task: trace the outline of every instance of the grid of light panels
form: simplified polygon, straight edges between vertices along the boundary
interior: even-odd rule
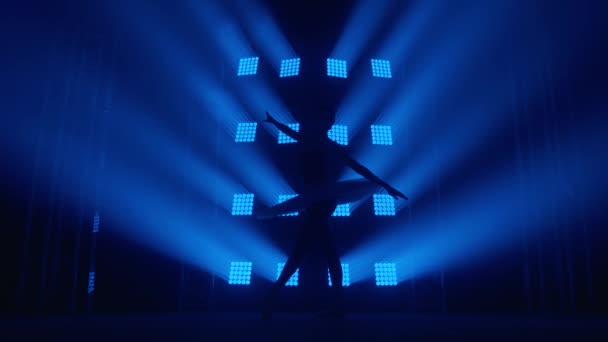
[[[392,145],[393,143],[391,126],[385,125],[371,125],[372,144],[379,145]]]
[[[371,60],[372,74],[374,77],[387,78],[392,78],[390,63],[388,60],[372,59]]]
[[[248,193],[243,194],[233,194],[232,215],[235,216],[250,216],[253,212],[254,194]]]
[[[337,217],[343,217],[350,216],[350,204],[348,203],[344,204],[341,204],[337,206],[332,216]]]
[[[244,261],[234,261],[230,263],[230,270],[228,283],[231,285],[250,285],[251,281],[252,267],[252,262]]]
[[[327,58],[326,63],[326,74],[331,77],[346,78],[348,77],[347,61],[333,58]],[[389,60],[377,59],[370,59],[372,75],[373,77],[382,78],[392,78],[391,64]],[[300,71],[301,58],[290,58],[281,61],[279,76],[281,78],[298,76]],[[238,76],[253,75],[257,74],[259,61],[259,57],[247,57],[240,59],[237,74]]]
[[[300,65],[300,58],[294,58],[292,59],[286,59],[281,61],[280,76],[281,77],[291,77],[299,75]]]
[[[343,125],[333,125],[331,129],[329,130],[327,134],[330,139],[341,145],[348,145],[348,127]]]
[[[350,279],[349,264],[345,264],[343,263],[341,264],[342,268],[343,277],[342,284],[345,288],[346,287],[350,286]],[[333,286],[332,284],[330,271],[328,269],[328,282],[329,286]]]
[[[249,57],[245,58],[241,58],[239,64],[239,66],[237,74],[238,76],[253,75],[257,74],[258,67],[259,57]]]
[[[374,267],[375,275],[376,286],[396,286],[397,284],[396,263],[375,263]]]
[[[285,285],[288,286],[298,286],[299,276],[299,268],[290,278]],[[285,263],[278,263],[277,266],[277,275],[276,279],[278,280],[285,265]]]
[[[374,212],[376,216],[395,216],[395,201],[393,197],[387,194],[374,194],[373,196],[374,208]]]
[[[347,62],[344,60],[334,59],[328,58],[327,61],[327,75],[331,77],[347,78]]]
[[[285,202],[286,201],[290,199],[299,196],[295,194],[289,194],[287,195],[279,195],[278,202],[279,203]],[[289,213],[283,214],[280,216],[297,216],[300,214],[297,212],[292,212],[294,213]]]
[[[284,133],[281,130],[279,133],[278,140],[278,144],[296,143],[297,141]],[[299,132],[300,127],[300,123],[291,123],[293,124],[288,124],[287,126],[297,132]]]
[[[243,123],[238,123],[237,130],[235,138],[235,142],[241,143],[244,142],[254,142],[256,137],[257,123],[255,122],[245,122]]]
[[[386,262],[379,262],[374,264],[374,275],[376,287],[398,286],[397,269],[396,263]],[[239,285],[246,286],[251,285],[252,273],[252,262],[248,261],[234,261],[230,263],[230,269],[228,283],[230,285]],[[345,263],[341,263],[342,273],[342,284],[345,288],[351,285],[350,278],[350,271],[349,264]],[[299,268],[290,278],[285,286],[299,286]],[[89,293],[94,292],[95,272],[90,272],[89,277]],[[282,271],[285,266],[284,262],[277,264],[276,280],[280,277]],[[328,268],[328,285],[333,286],[330,270]]]

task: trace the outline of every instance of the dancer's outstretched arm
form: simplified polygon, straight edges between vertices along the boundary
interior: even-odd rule
[[[284,124],[279,122],[267,112],[266,111],[267,118],[263,121],[270,123],[274,125],[281,131],[293,139],[297,141],[301,141],[301,134],[298,132],[292,129],[288,126]]]
[[[344,151],[342,149],[342,155],[346,161],[347,165],[356,172],[364,177],[369,180],[385,188],[390,195],[397,199],[400,197],[407,200],[407,196],[402,193],[394,188],[390,185],[382,180],[374,174],[367,168],[355,160],[349,155]]]

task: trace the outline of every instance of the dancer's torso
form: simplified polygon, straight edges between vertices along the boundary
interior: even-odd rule
[[[344,160],[337,151],[338,146],[332,146],[333,142],[328,140],[324,142],[308,143],[299,144],[298,166],[304,188],[316,188],[336,182],[344,168]]]

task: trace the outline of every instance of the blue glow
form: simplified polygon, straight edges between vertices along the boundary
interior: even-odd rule
[[[278,140],[278,144],[296,143],[297,141],[289,136],[282,132],[279,132]],[[300,128],[300,124],[298,123],[294,123],[292,124],[288,124],[288,127],[298,132]]]
[[[373,194],[374,208],[374,212],[376,216],[395,216],[395,201],[393,197],[387,194]]]
[[[350,204],[348,203],[344,204],[341,204],[337,206],[332,216],[343,217],[350,216],[351,211],[350,210]]]
[[[249,75],[253,75],[257,74],[258,65],[259,59],[259,57],[249,57],[247,58],[241,58],[240,61],[237,75],[240,76]]]
[[[292,59],[286,59],[281,61],[280,77],[290,77],[299,75],[300,65],[300,58],[296,58]]]
[[[372,144],[377,145],[392,145],[393,143],[391,126],[383,125],[371,125]]]
[[[298,195],[292,194],[288,195],[279,195],[278,203],[281,203],[297,196]],[[293,212],[295,213],[287,213],[280,216],[297,216],[300,214],[297,212]]]
[[[396,263],[375,263],[374,267],[375,273],[376,286],[396,286],[397,284]]]
[[[392,78],[392,76],[390,62],[387,60],[371,59],[371,61],[372,73],[374,77],[385,78]]]
[[[93,224],[92,231],[93,233],[97,233],[99,232],[100,220],[100,216],[98,212],[95,212],[93,219]]]
[[[235,138],[235,142],[254,142],[256,136],[257,122],[248,122],[246,123],[238,123],[237,130]]]
[[[230,263],[230,270],[228,283],[231,285],[250,285],[251,281],[252,267],[252,262],[245,261],[237,262],[234,261]]]
[[[331,129],[328,132],[328,137],[332,140],[341,145],[348,145],[348,127],[343,125],[333,125]]]
[[[372,39],[377,39],[377,33],[383,27],[387,27],[387,22],[395,12],[394,6],[399,4],[400,1],[359,0],[349,15],[349,19],[345,26],[343,31],[334,49],[331,54],[333,56],[342,56],[348,59],[352,65],[356,64],[364,50],[368,47]]]
[[[347,78],[347,63],[345,60],[331,59],[327,59],[327,75],[332,77]]]
[[[96,275],[94,271],[93,272],[89,272],[88,283],[88,294],[90,294],[94,292],[95,288],[95,281]]]
[[[232,215],[235,216],[245,216],[252,215],[253,209],[254,198],[254,194],[234,194],[233,198]]]
[[[343,286],[346,287],[350,286],[350,279],[349,264],[342,263],[341,265],[342,267],[343,278],[342,283]],[[331,276],[328,269],[328,282],[329,286],[332,286]]]
[[[286,286],[298,286],[299,276],[299,269],[290,277],[291,278],[287,281]],[[277,274],[276,279],[278,279],[285,265],[285,263],[278,263],[277,268]]]

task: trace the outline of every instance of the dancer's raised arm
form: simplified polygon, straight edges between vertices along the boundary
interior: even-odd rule
[[[293,139],[297,141],[301,141],[302,138],[300,133],[292,129],[288,126],[284,124],[279,122],[267,112],[266,111],[267,118],[263,121],[270,123],[274,125],[281,131]]]
[[[367,168],[355,160],[345,151],[341,149],[341,153],[340,153],[345,160],[348,166],[356,172],[367,179],[385,188],[390,195],[397,199],[400,197],[406,200],[408,199],[406,195],[397,190],[387,183],[382,180],[373,173]]]

